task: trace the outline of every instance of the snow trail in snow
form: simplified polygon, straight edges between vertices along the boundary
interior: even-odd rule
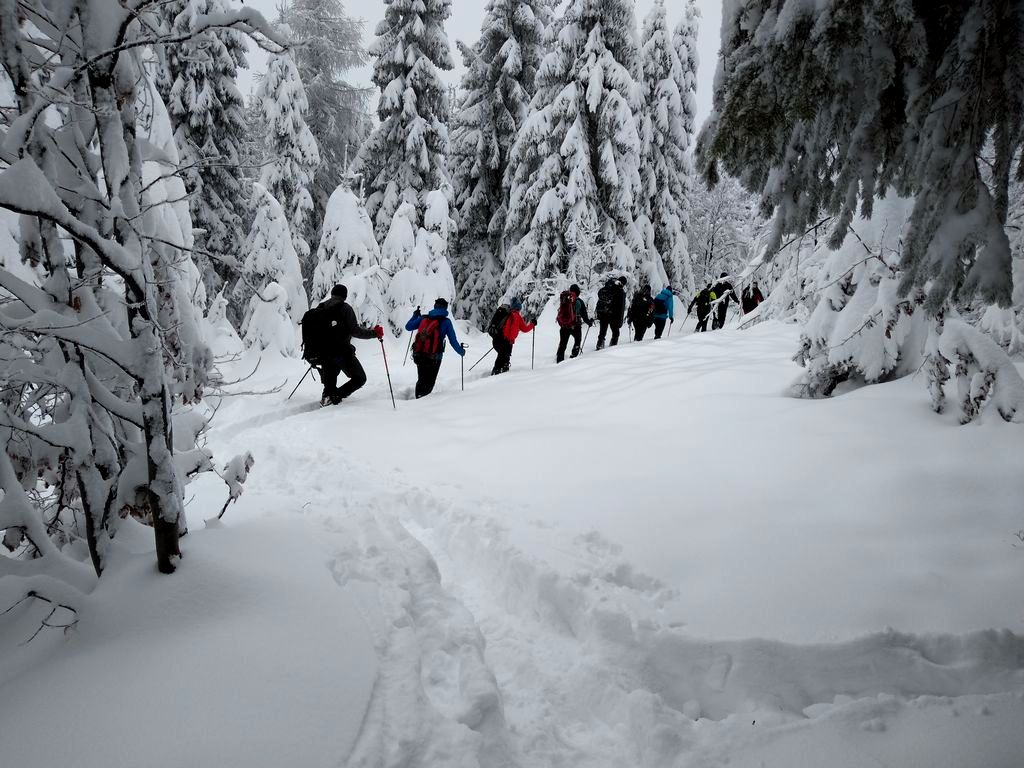
[[[917,556],[945,594],[952,627],[987,621],[996,601],[1008,616],[1017,603],[997,580],[1014,566],[994,541],[977,542],[978,530],[999,525],[1015,491],[998,464],[966,488],[989,517],[963,520],[954,511],[964,493],[956,467],[974,450],[997,454],[1015,426],[987,423],[977,440],[926,413],[925,394],[911,381],[860,391],[822,404],[782,398],[782,383],[795,372],[777,353],[791,335],[767,329],[744,335],[722,333],[602,352],[534,376],[520,371],[457,393],[457,366],[430,399],[406,404],[394,418],[380,381],[341,407],[310,414],[248,414],[215,433],[217,440],[249,444],[260,424],[272,427],[237,515],[304,504],[304,515],[345,533],[349,542],[330,565],[336,581],[360,593],[379,657],[380,675],[350,766],[642,766],[795,765],[807,754],[830,754],[830,765],[1011,766],[1024,749],[1024,738],[1013,723],[1024,717],[1024,637],[1005,630],[939,634],[838,632],[834,641],[803,644],[751,639],[743,630],[810,597],[812,607],[792,614],[797,637],[812,638],[817,605],[810,583],[844,610],[891,595],[893,612],[920,628],[907,603],[929,595],[897,588],[900,558]],[[671,499],[639,477],[673,477],[672,488],[685,488],[695,458],[686,452],[688,430],[721,420],[725,402],[736,419],[703,437],[705,452],[721,452],[735,433],[795,419],[788,443],[812,440],[827,408],[838,429],[854,430],[866,400],[913,444],[940,440],[949,454],[947,482],[928,476],[949,499],[930,515],[947,528],[960,526],[955,552],[926,532],[906,541],[897,519],[886,531],[864,506],[871,488],[843,487],[850,501],[824,499],[834,488],[816,480],[793,492],[812,508],[810,516],[771,495],[781,486],[770,483],[755,510],[730,510],[743,496],[726,486],[704,497],[703,516],[732,516],[756,533],[730,541],[730,529],[682,512],[676,523],[695,544],[672,538],[691,557],[708,547],[718,559],[763,557],[758,548],[777,550],[747,577],[718,579],[707,556],[679,570],[660,569],[658,543],[671,528],[644,528],[650,506]],[[569,424],[588,451],[615,425],[640,431],[653,449],[644,466],[619,452],[603,477],[589,460],[559,465],[539,435],[559,441]],[[721,640],[692,626],[722,625],[721,616],[751,611],[736,586],[753,577],[778,582],[756,596],[771,602],[737,624],[735,639]],[[758,441],[728,459],[767,482],[794,446]],[[871,444],[877,454],[864,464],[876,470],[888,456],[868,428],[833,461],[847,460]],[[988,614],[964,606],[955,589],[977,590],[982,583],[992,597]],[[772,528],[791,518],[811,530],[806,541],[771,538]],[[893,512],[910,497],[894,493],[883,473],[879,496]],[[676,393],[689,407],[657,417],[666,391]],[[641,527],[631,542],[614,520],[615,511]],[[618,487],[634,482],[642,501],[632,509]],[[857,537],[859,560],[843,553],[838,536]],[[838,591],[852,576],[865,582],[862,596]],[[934,554],[952,558],[942,575],[928,569]],[[856,522],[886,540],[873,551]],[[990,571],[976,568],[974,549],[987,551]],[[908,398],[920,404],[922,420],[906,415]],[[399,369],[395,384],[406,389],[413,371]],[[821,559],[836,571],[808,573]],[[797,558],[789,573],[775,564]],[[578,515],[555,514],[575,503]],[[923,511],[899,509],[918,521]]]

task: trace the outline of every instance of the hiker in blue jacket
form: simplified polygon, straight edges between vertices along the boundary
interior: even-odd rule
[[[667,321],[674,321],[674,300],[672,291],[670,286],[665,286],[654,299],[654,311],[653,315],[655,334],[655,339],[660,339],[664,330]]]
[[[453,323],[448,315],[448,302],[442,298],[437,298],[433,309],[424,317],[418,307],[405,327],[407,331],[419,331],[412,346],[413,360],[417,367],[418,375],[414,396],[418,399],[431,393],[435,385],[445,350],[445,337],[450,342],[451,346],[460,356],[464,356],[466,347],[457,340]]]

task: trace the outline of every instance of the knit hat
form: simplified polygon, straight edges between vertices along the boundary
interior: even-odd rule
[[[510,305],[511,309],[517,311],[521,310],[523,306],[522,301],[517,297],[511,298]]]
[[[448,301],[443,298],[438,298],[435,300],[434,307],[436,309],[443,309],[447,310],[449,306]]]
[[[569,291],[575,293],[579,295],[581,291],[580,290],[579,285],[574,283],[569,287]]]
[[[343,299],[343,300],[347,298],[348,291],[346,287],[341,284],[337,284],[332,288],[331,293],[332,297],[339,297]]]

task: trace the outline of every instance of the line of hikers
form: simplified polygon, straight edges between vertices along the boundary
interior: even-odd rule
[[[366,375],[356,356],[352,340],[377,338],[383,344],[383,326],[363,327],[357,322],[354,311],[347,303],[347,287],[339,284],[332,289],[330,298],[308,311],[301,320],[303,358],[320,372],[323,388],[322,405],[339,404],[366,383]],[[661,339],[665,329],[674,322],[674,295],[669,285],[653,296],[651,286],[645,284],[635,293],[626,312],[626,276],[610,278],[598,292],[595,313],[599,328],[596,350],[604,349],[610,331],[610,346],[617,346],[623,321],[631,326],[634,340],[641,341],[653,325],[655,339]],[[425,316],[418,306],[404,328],[416,336],[410,341],[413,360],[417,368],[416,399],[433,392],[447,343],[463,358],[469,346],[459,343],[445,298],[438,298]],[[724,327],[730,299],[741,305],[744,313],[752,312],[764,299],[755,281],[744,290],[741,302],[724,271],[717,283],[710,284],[696,294],[688,307],[687,316],[696,308],[698,332],[707,331],[707,321],[713,313],[712,330]],[[533,332],[537,326],[537,318],[527,323],[521,312],[523,306],[520,298],[512,298],[508,304],[499,306],[487,327],[496,356],[491,376],[510,370],[512,350],[519,334]],[[555,363],[564,362],[569,340],[573,341],[570,357],[575,358],[581,354],[584,336],[581,326],[594,324],[577,283],[560,293],[556,320],[560,331]],[[342,387],[336,385],[340,372],[350,378]]]

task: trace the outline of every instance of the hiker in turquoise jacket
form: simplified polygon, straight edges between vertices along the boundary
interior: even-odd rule
[[[665,328],[666,322],[674,321],[674,297],[670,286],[665,286],[654,299],[654,314],[653,312],[655,335],[655,339],[660,339]]]

